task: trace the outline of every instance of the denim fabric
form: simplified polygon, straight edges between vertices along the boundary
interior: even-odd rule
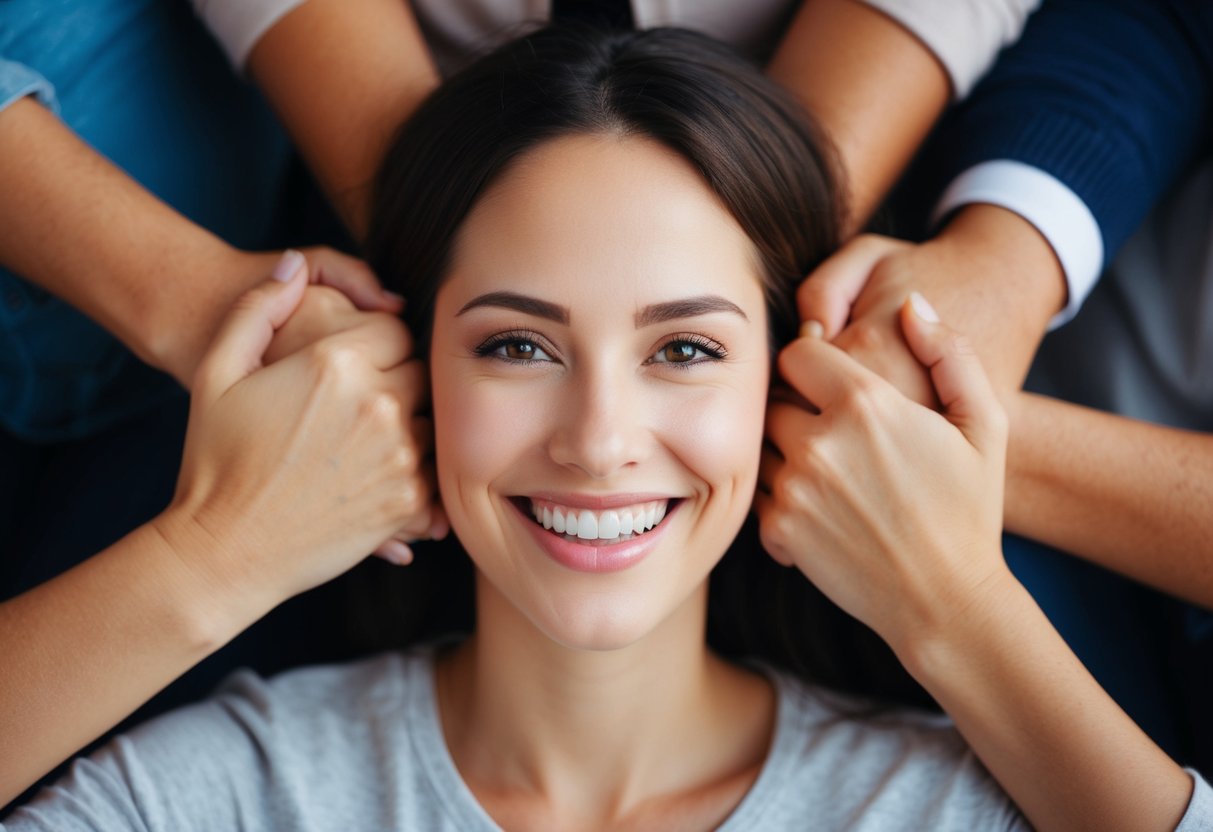
[[[247,249],[278,246],[277,207],[290,148],[267,107],[252,88],[235,76],[186,3],[161,0],[0,0],[0,106],[31,93],[57,113],[78,135],[174,208],[233,244]],[[26,440],[47,442],[84,437],[118,423],[165,399],[175,386],[170,379],[141,365],[122,345],[81,314],[20,277],[0,270],[0,428]]]

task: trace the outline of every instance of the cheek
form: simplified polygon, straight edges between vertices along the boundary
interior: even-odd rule
[[[492,482],[509,471],[535,446],[539,415],[545,412],[543,404],[537,401],[533,391],[521,401],[517,389],[480,378],[469,378],[464,368],[436,361],[432,365],[435,445],[439,486],[445,503],[454,506],[474,499]]]
[[[764,425],[768,386],[768,372],[764,369],[747,375],[743,382],[725,387],[702,390],[667,411],[668,421],[663,429],[669,446],[684,464],[712,487],[719,490],[737,489],[748,501],[757,476]]]

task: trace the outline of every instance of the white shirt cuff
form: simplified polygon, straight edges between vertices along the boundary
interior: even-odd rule
[[[263,35],[285,14],[302,4],[306,0],[192,0],[196,12],[222,47],[232,64],[242,74],[250,52]]]
[[[958,176],[946,190],[931,216],[933,226],[963,205],[978,203],[994,204],[1014,212],[1029,222],[1043,235],[1054,251],[1063,269],[1068,289],[1067,305],[1050,321],[1050,331],[1074,318],[1102,272],[1104,254],[1102,236],[1098,223],[1086,204],[1068,187],[1050,174],[1021,162],[1009,160],[997,160],[978,164]]]

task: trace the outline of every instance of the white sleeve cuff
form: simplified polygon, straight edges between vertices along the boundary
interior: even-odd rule
[[[933,225],[964,205],[976,203],[994,204],[1014,212],[1029,222],[1043,235],[1054,251],[1064,271],[1068,292],[1067,305],[1050,321],[1050,331],[1074,318],[1102,272],[1104,253],[1102,235],[1097,221],[1085,203],[1061,181],[1039,169],[1018,161],[997,160],[979,164],[962,173],[948,187],[932,215]]]
[[[1018,39],[1030,14],[1042,0],[887,0],[864,0],[868,4],[896,21],[926,45],[944,67],[950,78],[955,100],[963,99],[991,65],[1002,48]]]
[[[195,11],[220,44],[237,71],[243,73],[250,52],[266,31],[287,13],[302,4],[306,0],[192,0]]]

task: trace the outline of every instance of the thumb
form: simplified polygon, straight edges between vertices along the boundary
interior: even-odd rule
[[[873,235],[863,235],[846,244],[817,267],[801,284],[797,292],[797,305],[802,323],[817,321],[823,328],[822,337],[831,341],[844,329],[850,317],[853,305],[868,283],[874,270],[888,254],[908,247],[905,242]]]
[[[921,294],[913,292],[901,306],[900,320],[907,342],[918,361],[928,368],[945,417],[960,430],[974,447],[983,452],[990,450],[1005,442],[1006,418],[970,340],[941,322],[935,310]]]
[[[281,327],[298,307],[308,283],[307,261],[299,251],[287,250],[273,271],[273,277],[243,294],[235,303],[220,327],[215,339],[200,364],[192,393],[203,404],[212,402],[241,380],[262,366],[262,359],[277,329]]]

